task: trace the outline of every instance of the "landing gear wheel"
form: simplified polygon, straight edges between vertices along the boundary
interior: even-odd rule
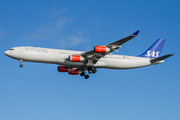
[[[85,76],[85,73],[83,72],[79,74],[81,75],[79,76]]]
[[[90,75],[93,71],[92,70],[88,70],[88,71]]]
[[[90,66],[89,65],[88,70],[89,74],[93,73],[92,72],[92,67]]]
[[[20,67],[23,67],[23,64],[20,64]]]
[[[89,75],[85,75],[85,79],[88,79],[89,77]]]
[[[23,67],[22,60],[18,60],[20,61],[20,67]]]
[[[94,69],[93,68],[92,73],[96,73],[97,71],[98,70]]]

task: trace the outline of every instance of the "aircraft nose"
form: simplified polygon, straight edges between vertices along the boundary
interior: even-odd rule
[[[5,51],[4,54],[7,55],[8,55],[8,51]]]

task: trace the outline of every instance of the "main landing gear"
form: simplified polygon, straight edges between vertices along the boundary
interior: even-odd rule
[[[97,71],[94,67],[94,69],[90,66],[89,65],[88,70],[89,74],[94,73],[98,72]]]
[[[20,60],[20,67],[23,67],[22,60]]]
[[[94,73],[98,72],[97,71],[96,69],[91,67],[90,65],[87,69],[89,74]],[[86,74],[84,70],[81,74],[80,72],[80,76],[84,76],[86,80],[87,79],[89,78],[89,75]]]
[[[86,75],[84,71],[80,74],[80,76],[84,76],[86,80],[87,79],[89,78],[89,75]]]

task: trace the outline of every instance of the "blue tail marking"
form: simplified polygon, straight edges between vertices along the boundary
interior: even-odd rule
[[[141,57],[154,58],[158,58],[160,55],[162,49],[166,40],[164,39],[159,39],[150,47],[142,54],[137,57]]]

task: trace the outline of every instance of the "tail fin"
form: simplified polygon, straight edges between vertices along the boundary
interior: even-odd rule
[[[142,54],[137,57],[141,57],[154,58],[158,58],[159,57],[164,44],[166,40],[164,39],[159,39],[150,47]]]

